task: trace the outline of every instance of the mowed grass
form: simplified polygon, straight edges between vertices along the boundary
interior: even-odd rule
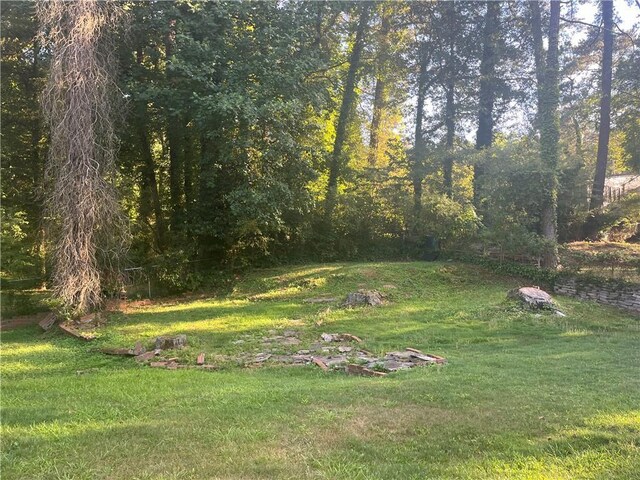
[[[434,263],[329,264],[256,271],[240,279],[229,296],[151,306],[111,318],[94,343],[83,343],[56,333],[43,334],[34,326],[2,334],[2,479],[640,479],[640,319],[620,311],[562,297],[557,300],[567,317],[523,311],[504,299],[507,290],[519,285],[519,280],[498,277],[470,265]],[[227,362],[220,371],[164,370],[137,365],[132,359],[105,356],[91,350],[101,346],[131,346],[137,340],[151,342],[156,335],[187,333],[190,346],[176,355],[192,363],[201,350],[209,357],[263,351],[261,340],[272,329],[299,329],[304,347],[324,332],[348,332],[363,338],[365,349],[380,353],[409,346],[447,357],[447,366],[418,368],[378,378],[351,377],[338,372],[325,373],[315,366],[242,368]],[[385,291],[389,301],[384,307],[350,309],[302,302],[306,298],[321,296],[342,297],[360,287]]]

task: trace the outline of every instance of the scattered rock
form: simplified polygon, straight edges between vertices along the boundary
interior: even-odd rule
[[[146,352],[146,350],[142,343],[138,341],[135,345],[133,350],[133,354],[137,356],[138,356]]]
[[[344,346],[339,346],[338,349],[339,352],[343,353],[347,353],[352,351],[353,349],[352,347]]]
[[[521,287],[521,288],[513,290],[508,293],[508,297],[519,300],[532,309],[554,309],[555,306],[552,297],[546,292],[536,287]]]
[[[363,366],[354,364],[350,364],[345,367],[345,372],[349,375],[355,375],[376,377],[385,376],[387,373],[372,370]]]
[[[336,341],[338,340],[334,340],[336,334],[334,334],[322,333],[321,336],[322,340],[326,342],[329,342]]]
[[[362,289],[357,292],[349,293],[345,302],[344,306],[350,307],[366,305],[371,306],[379,306],[383,304],[383,298],[381,293],[374,290],[362,290]]]
[[[187,343],[187,335],[181,334],[173,337],[163,336],[157,337],[155,340],[155,348],[163,350],[174,349],[180,349],[184,347]]]
[[[261,363],[264,362],[270,358],[271,358],[272,354],[268,353],[261,353],[257,354],[254,361],[257,363]]]
[[[321,303],[335,303],[339,300],[338,299],[334,297],[320,297],[316,298],[308,298],[303,300],[304,303],[318,304]]]
[[[145,362],[150,360],[156,356],[154,355],[156,355],[154,351],[148,351],[150,352],[145,352],[138,355],[134,357],[135,360],[139,362]]]
[[[152,362],[148,365],[151,367],[156,368],[162,368],[167,366],[169,362],[165,361],[161,361],[159,362]]]
[[[57,320],[57,318],[54,313],[49,313],[45,318],[41,320],[38,324],[44,331],[48,331],[54,325]]]
[[[340,334],[336,333],[332,334],[326,333],[322,333],[321,336],[322,340],[328,343],[330,342],[353,341],[360,343],[363,341],[360,338],[354,335],[346,333],[344,334]]]
[[[319,360],[329,367],[334,367],[341,366],[347,363],[348,359],[346,355],[338,355],[334,356],[313,356],[314,361]]]
[[[276,343],[286,346],[297,345],[301,343],[299,339],[294,336],[289,336],[280,335],[272,337],[263,337],[263,343],[269,344]]]
[[[286,330],[283,332],[283,336],[288,338],[292,337],[296,337],[298,336],[298,332],[294,330]]]
[[[166,366],[167,369],[172,370],[177,370],[178,366],[178,364],[174,361],[170,361]]]
[[[383,285],[383,288],[386,289],[394,289],[398,288],[394,285],[390,284]]]

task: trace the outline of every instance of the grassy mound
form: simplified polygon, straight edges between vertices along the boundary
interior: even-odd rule
[[[471,265],[436,263],[331,264],[257,271],[239,279],[231,295],[151,305],[112,316],[94,343],[83,343],[55,332],[43,334],[35,326],[2,333],[2,474],[11,479],[214,479],[280,478],[343,479],[507,478],[512,479],[637,478],[640,461],[640,391],[639,320],[615,309],[559,297],[558,304],[568,317],[525,311],[505,299],[507,290],[520,285],[517,279],[499,277]],[[144,367],[127,358],[110,357],[91,351],[102,346],[125,347],[163,335],[188,334],[189,346],[175,355],[191,363],[201,351],[213,356],[260,350],[269,330],[290,329],[300,331],[301,348],[324,332],[348,332],[364,339],[362,347],[375,353],[412,347],[448,358],[449,364],[394,373],[382,378],[351,377],[338,373],[325,373],[313,366],[245,368],[225,363],[220,371],[166,370]],[[361,287],[385,292],[387,303],[380,307],[339,308],[336,304],[306,303],[305,298],[343,297]]]

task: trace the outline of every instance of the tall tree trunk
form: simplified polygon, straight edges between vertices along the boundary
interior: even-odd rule
[[[126,245],[125,221],[116,197],[114,185],[116,152],[116,131],[114,119],[114,105],[118,98],[114,80],[115,60],[109,34],[117,23],[121,6],[115,2],[50,0],[36,3],[41,29],[52,43],[48,82],[43,95],[43,106],[50,129],[47,174],[53,186],[46,204],[51,218],[55,242],[53,279],[56,295],[71,312],[81,314],[102,304],[102,290],[105,271],[114,269]]]
[[[496,1],[487,1],[483,37],[483,48],[480,69],[480,78],[478,124],[475,148],[479,150],[492,146],[494,123],[493,112],[495,97],[495,69],[497,61],[497,46],[499,31],[499,23],[501,3]],[[484,166],[479,164],[474,167],[474,204],[478,207],[480,202],[479,193],[480,180],[484,172]]]
[[[537,104],[536,121],[536,128],[540,130],[540,117],[543,111],[542,100],[543,96],[542,91],[544,87],[545,77],[545,65],[541,13],[539,0],[534,0],[529,2],[531,18],[532,35],[534,55],[534,61],[536,77]]]
[[[449,44],[446,65],[447,74],[445,87],[446,93],[445,120],[446,135],[445,142],[446,151],[443,166],[443,179],[445,194],[450,198],[452,197],[453,183],[453,150],[455,135],[455,113],[456,115],[455,94],[456,66],[455,63],[455,36],[453,27],[456,23],[455,1],[447,2],[447,11],[448,23],[451,29],[448,35]]]
[[[184,186],[183,186],[185,201],[185,210],[186,218],[188,219],[192,218],[193,210],[195,203],[194,182],[193,177],[194,179],[194,159],[195,151],[193,143],[195,141],[190,127],[186,127],[183,132],[184,135],[183,140],[184,148],[183,155],[183,174]]]
[[[157,246],[158,250],[162,252],[165,246],[165,226],[155,170],[155,163],[153,157],[151,143],[149,139],[145,121],[146,109],[143,105],[140,109],[141,115],[137,127],[143,163],[141,172],[142,174],[142,186],[143,193],[148,199],[153,210],[155,222],[155,232]]]
[[[603,36],[602,71],[601,90],[600,111],[599,134],[596,167],[590,202],[590,211],[599,208],[604,204],[604,186],[607,167],[611,117],[610,119],[611,101],[612,69],[613,41],[613,0],[602,0]]]
[[[167,138],[169,149],[169,179],[171,212],[170,223],[172,231],[179,231],[184,217],[183,194],[184,196],[182,174],[183,176],[183,135],[181,131],[181,126],[183,122],[183,115],[167,111],[166,118],[166,124]],[[169,20],[169,28],[165,40],[165,51],[167,63],[166,74],[168,86],[175,87],[175,75],[171,65],[173,61],[176,37],[176,20],[173,18]]]
[[[446,151],[443,166],[443,181],[445,194],[450,198],[452,197],[453,185],[453,164],[454,162],[453,151],[455,135],[455,82],[454,78],[450,78],[447,83],[446,92],[446,99],[445,120],[446,134],[445,145]]]
[[[46,243],[47,237],[41,205],[39,187],[32,194],[35,200],[32,215],[33,222],[38,225],[34,251],[38,258],[38,272],[44,284],[46,281]],[[42,138],[42,124],[39,117],[31,123],[31,165],[32,169],[33,185],[38,186],[42,185],[44,181],[44,172],[40,142]],[[40,44],[38,40],[34,40],[33,45],[33,61],[31,71],[31,77],[27,83],[28,91],[34,105],[37,105],[39,92],[34,83],[39,77],[40,71]]]
[[[346,135],[346,131],[349,115],[355,96],[356,73],[359,67],[361,54],[364,47],[364,40],[370,8],[368,4],[362,4],[360,16],[358,24],[353,48],[350,55],[349,66],[338,121],[336,128],[336,134],[332,154],[330,160],[329,177],[325,203],[325,217],[330,227],[330,225],[337,199],[337,188],[342,160],[342,151]]]
[[[389,51],[389,41],[390,23],[388,13],[385,9],[382,13],[380,35],[379,46],[379,50],[376,61],[377,70],[372,120],[371,124],[369,146],[368,162],[371,167],[376,167],[379,151],[379,140],[382,123],[382,117],[384,113],[386,105],[386,92],[387,86],[385,80],[385,76],[387,72],[387,66]]]
[[[379,75],[376,79],[375,94],[374,98],[372,122],[371,122],[369,146],[368,161],[369,166],[375,167],[377,163],[379,144],[379,139],[381,127],[381,122],[385,104],[386,103],[385,94],[386,87],[384,79]]]
[[[413,219],[412,233],[417,235],[417,229],[422,210],[422,183],[424,175],[424,169],[423,165],[425,152],[425,142],[423,134],[423,127],[424,107],[426,94],[427,70],[429,59],[426,50],[426,43],[420,49],[420,58],[418,78],[415,128],[414,137],[414,150],[412,156],[411,169],[410,173],[413,187]]]
[[[217,221],[222,213],[221,197],[225,179],[225,169],[221,167],[221,151],[220,147],[221,127],[219,125],[211,127],[210,133],[202,134],[200,141],[199,177],[197,210],[198,214],[198,254],[202,261],[222,255],[224,248],[220,243]]]
[[[539,113],[540,129],[540,143],[541,159],[547,171],[546,180],[543,185],[543,196],[541,218],[541,225],[542,235],[550,244],[543,258],[543,267],[548,268],[557,268],[557,202],[558,188],[557,171],[559,152],[559,116],[558,112],[559,104],[559,36],[560,0],[552,0],[550,4],[550,18],[547,59],[544,71],[544,84],[540,94],[539,102],[541,109]]]

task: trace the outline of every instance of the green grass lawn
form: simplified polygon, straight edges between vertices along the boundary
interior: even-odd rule
[[[374,263],[366,264],[330,264],[256,271],[239,280],[231,295],[141,308],[126,315],[113,315],[94,343],[84,343],[57,333],[42,334],[35,325],[2,334],[2,479],[449,479],[640,479],[640,319],[617,310],[561,297],[557,301],[567,317],[523,311],[505,299],[506,290],[518,286],[518,280],[498,277],[476,267],[452,263]],[[191,345],[176,356],[193,363],[198,353],[230,355],[244,351],[261,352],[261,339],[270,329],[299,329],[304,347],[324,332],[349,332],[364,339],[363,348],[378,353],[410,347],[447,357],[449,365],[417,368],[380,378],[352,377],[339,372],[324,373],[316,366],[243,368],[227,363],[218,371],[152,369],[128,359],[93,353],[95,346],[132,346],[136,340],[152,341],[156,335],[186,333]],[[359,288],[379,289],[388,295],[389,303],[383,307],[345,309],[305,303],[301,300],[321,295],[342,296]]]

